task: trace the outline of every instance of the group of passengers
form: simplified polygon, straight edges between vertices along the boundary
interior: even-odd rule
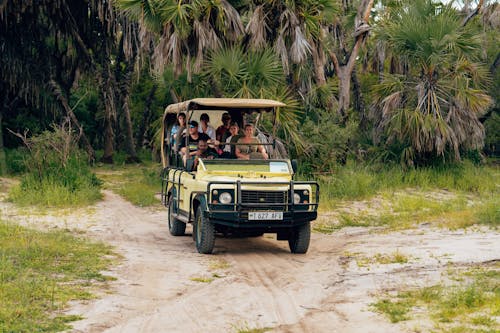
[[[209,159],[218,158],[235,158],[247,160],[252,159],[268,159],[269,157],[264,147],[254,134],[254,126],[251,124],[246,124],[243,132],[240,129],[237,121],[231,121],[231,115],[227,112],[222,115],[222,125],[215,130],[209,123],[210,121],[208,114],[204,113],[200,116],[200,125],[197,121],[191,120],[187,126],[187,132],[185,131],[186,123],[186,115],[180,112],[177,118],[178,122],[171,130],[171,135],[173,147],[177,147],[183,159],[185,166],[187,159],[194,158],[195,168],[199,158]]]

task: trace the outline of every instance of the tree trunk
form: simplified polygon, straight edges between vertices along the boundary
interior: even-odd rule
[[[339,59],[333,51],[329,50],[329,54],[332,61],[339,80],[339,107],[338,111],[341,117],[343,122],[345,122],[346,113],[349,108],[350,102],[350,90],[351,74],[354,69],[361,45],[364,41],[370,29],[368,25],[368,21],[371,9],[373,6],[373,0],[363,0],[358,7],[358,11],[356,29],[354,33],[355,39],[355,43],[348,57],[347,63],[343,65],[339,64]]]
[[[95,152],[90,143],[84,132],[83,128],[80,124],[78,120],[70,107],[68,102],[61,89],[59,85],[55,80],[51,79],[49,82],[49,85],[55,98],[61,103],[61,105],[74,126],[79,129],[79,136],[82,144],[88,155],[91,162],[95,161]]]
[[[8,173],[7,167],[5,150],[4,149],[2,123],[3,125],[3,108],[4,107],[0,108],[0,175],[4,175]]]
[[[136,143],[138,148],[142,147],[147,140],[147,131],[149,127],[151,118],[151,108],[155,95],[156,91],[158,87],[156,83],[154,83],[146,100],[144,110],[142,116],[142,120],[140,123],[138,132],[136,138]]]
[[[368,128],[368,123],[364,98],[361,89],[361,85],[358,78],[356,68],[353,69],[351,77],[353,85],[354,104],[354,108],[359,115],[360,122],[359,126],[362,131],[366,131]]]
[[[114,132],[113,128],[116,121],[116,109],[114,91],[114,82],[110,68],[108,63],[104,62],[104,67],[101,74],[100,87],[103,94],[103,99],[105,108],[104,127],[104,152],[100,161],[104,163],[113,164],[114,144]]]
[[[129,94],[123,96],[122,110],[124,114],[125,118],[125,149],[128,155],[125,162],[128,163],[140,163],[141,161],[137,155],[134,142],[132,124],[129,106],[128,102]]]

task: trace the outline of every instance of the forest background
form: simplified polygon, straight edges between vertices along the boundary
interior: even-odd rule
[[[404,168],[455,164],[465,158],[479,164],[500,153],[499,122],[500,6],[494,1],[467,1],[444,3],[426,0],[408,1],[338,0],[270,1],[250,1],[202,0],[196,1],[146,0],[13,1],[5,0],[0,3],[0,92],[0,173],[15,172],[24,167],[15,162],[24,141],[60,126],[74,128],[80,146],[87,152],[90,161],[113,162],[117,152],[125,152],[127,162],[139,162],[139,151],[147,150],[158,156],[160,119],[166,105],[196,97],[244,97],[277,99],[289,105],[280,111],[278,136],[291,144],[291,157],[298,158],[302,174],[328,173],[349,161],[359,161],[374,164],[401,164]]]

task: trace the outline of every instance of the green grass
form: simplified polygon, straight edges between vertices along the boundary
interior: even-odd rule
[[[436,332],[496,332],[500,331],[500,325],[496,319],[500,314],[500,264],[496,263],[489,266],[469,270],[463,273],[453,273],[460,278],[455,279],[459,282],[452,285],[440,284],[419,289],[399,292],[396,297],[386,297],[372,304],[375,311],[385,314],[392,323],[411,319],[415,315],[413,311],[415,307],[425,310],[425,316],[433,321]]]
[[[104,183],[104,188],[110,189],[135,205],[143,207],[156,205],[160,202],[155,197],[156,193],[160,192],[161,188],[160,170],[158,165],[148,165],[140,164],[136,165],[123,166],[112,171],[106,169],[96,168],[96,172],[98,176]]]
[[[320,216],[313,226],[314,232],[329,233],[341,228],[351,226],[381,226],[394,230],[414,228],[421,224],[427,224],[437,227],[453,229],[465,228],[474,225],[486,225],[498,229],[500,222],[500,194],[496,193],[482,194],[470,194],[458,192],[440,191],[435,192],[411,189],[407,189],[398,192],[388,191],[380,193],[377,197],[360,202],[352,201],[345,201],[339,202],[337,208],[332,215]]]
[[[231,325],[235,333],[263,333],[272,330],[272,328],[268,327],[250,327],[250,326],[247,322],[243,322],[243,323]]]
[[[35,168],[30,169],[20,177],[20,183],[12,187],[8,194],[7,200],[22,206],[57,207],[79,207],[92,204],[101,199],[100,187],[101,183],[91,171],[87,161],[85,158],[76,153],[69,157],[64,165],[60,164],[59,161],[52,156]],[[30,158],[25,156],[26,169],[30,164],[26,162]]]
[[[80,319],[80,316],[66,315],[62,313],[70,300],[83,300],[93,298],[92,287],[98,284],[102,284],[111,279],[100,272],[108,268],[114,255],[109,247],[99,243],[93,243],[74,237],[67,232],[61,231],[43,232],[30,229],[0,221],[0,332],[55,332],[70,328],[69,322]]]
[[[206,283],[210,283],[214,281],[214,278],[212,277],[191,277],[190,280],[195,282]]]
[[[8,197],[8,201],[13,202],[21,206],[27,206],[62,207],[80,207],[93,204],[102,198],[99,186],[83,185],[76,190],[50,180],[42,180],[42,182],[37,182],[37,184],[32,186],[33,182],[29,181],[25,182],[13,187],[9,192]]]
[[[398,166],[392,166],[388,167],[377,165],[370,166],[366,165],[358,165],[350,163],[336,170],[330,176],[320,176],[321,195],[320,210],[331,210],[337,207],[342,200],[356,200],[368,198],[381,192],[391,190],[396,191],[411,188],[427,191],[432,191],[438,189],[486,196],[493,193],[498,196],[500,191],[499,176],[500,172],[498,167],[482,166],[476,166],[469,162],[445,167],[433,167],[405,170]]]

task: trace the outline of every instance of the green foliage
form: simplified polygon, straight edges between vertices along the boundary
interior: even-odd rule
[[[376,194],[383,190],[394,190],[415,187],[422,189],[443,189],[482,194],[498,193],[498,169],[484,166],[477,166],[467,161],[447,166],[436,166],[406,169],[398,165],[367,165],[350,161],[344,166],[335,168],[333,174],[319,177],[322,191],[322,199],[326,202],[336,199],[356,199]]]
[[[415,290],[399,292],[396,298],[384,298],[373,305],[377,312],[384,313],[393,322],[411,319],[412,307],[417,306],[425,311],[425,315],[433,319],[436,329],[441,332],[495,332],[498,324],[495,318],[500,312],[500,290],[498,286],[500,282],[500,275],[498,264],[494,264],[493,266],[470,270],[460,274],[462,283],[448,286],[440,284]]]
[[[408,314],[413,304],[407,300],[393,301],[389,299],[383,299],[373,304],[373,306],[378,312],[383,313],[388,316],[391,322],[395,323],[409,319]]]
[[[357,124],[351,121],[346,125],[340,124],[340,120],[336,114],[328,111],[317,110],[316,112],[310,112],[303,123],[302,129],[304,144],[306,148],[299,164],[301,169],[299,171],[303,173],[310,173],[320,171],[332,170],[340,163],[344,162],[349,151],[349,141],[355,134],[357,130]]]
[[[30,154],[23,160],[27,173],[22,177],[20,185],[13,188],[9,194],[9,200],[22,205],[67,206],[87,205],[101,199],[100,189],[100,182],[91,171],[84,154],[78,151],[76,139],[69,128],[54,126],[54,132],[46,131],[39,135],[23,139]]]
[[[135,166],[127,166],[124,171],[121,167],[119,169],[115,168],[111,172],[102,170],[98,170],[99,179],[103,179],[105,187],[114,191],[135,205],[143,207],[156,205],[159,201],[155,196],[160,190],[160,171],[157,166],[150,166],[139,165]]]
[[[485,150],[489,153],[496,154],[500,154],[500,116],[497,112],[493,111],[490,117],[486,120],[484,124],[486,133],[485,146]],[[499,86],[500,88],[500,83]]]
[[[18,174],[25,173],[26,169],[24,161],[28,156],[28,151],[23,148],[16,149],[5,149],[6,157],[7,169],[8,173],[13,174]]]
[[[89,299],[93,297],[88,287],[98,283],[102,283],[110,279],[100,273],[111,264],[109,256],[113,254],[108,246],[98,243],[92,243],[73,237],[69,233],[61,231],[54,231],[47,233],[32,230],[0,221],[0,332],[56,332],[70,328],[68,323],[82,318],[74,315],[65,315],[60,312],[67,306],[67,301]]]
[[[375,86],[375,103],[378,107],[380,116],[377,126],[386,134],[385,143],[399,142],[404,148],[400,153],[401,162],[408,165],[420,162],[429,154],[434,158],[453,152],[455,160],[459,160],[461,151],[481,148],[484,140],[484,129],[478,118],[485,113],[492,103],[492,98],[488,96],[485,88],[489,82],[488,70],[479,62],[481,49],[479,32],[471,26],[462,26],[462,19],[454,8],[450,5],[437,4],[428,0],[418,0],[403,6],[395,11],[391,17],[381,24],[379,31],[381,39],[386,41],[390,50],[400,57],[397,61],[409,68],[401,73],[385,74],[381,83]]]

